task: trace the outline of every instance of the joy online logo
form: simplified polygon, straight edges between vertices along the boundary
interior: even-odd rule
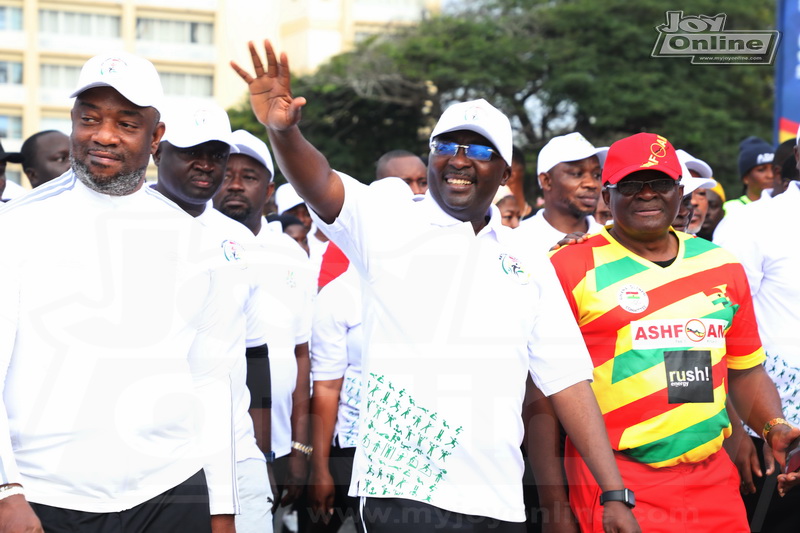
[[[721,13],[712,17],[704,15],[694,16],[684,16],[682,11],[666,11],[666,24],[656,26],[658,36],[650,57],[691,57],[692,64],[772,64],[777,48],[780,35],[777,30],[724,30],[727,14]]]

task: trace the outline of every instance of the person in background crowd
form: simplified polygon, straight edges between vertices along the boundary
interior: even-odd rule
[[[796,378],[800,373],[800,279],[797,274],[800,270],[800,248],[786,244],[793,241],[793,229],[800,200],[800,181],[788,181],[785,191],[766,202],[758,202],[737,211],[730,218],[726,217],[724,230],[714,234],[714,242],[733,253],[744,267],[749,283],[759,330],[766,352],[765,368],[776,385],[789,423],[800,424],[800,400]],[[787,490],[798,483],[797,474],[784,475],[775,467],[769,448],[760,436],[752,436],[759,461],[753,468],[754,472],[752,491],[744,497],[753,531],[768,533],[786,533],[800,530],[800,515],[797,511],[800,504],[800,490]],[[800,148],[795,144],[795,157],[785,162],[784,169],[793,162],[796,171],[799,164],[795,158],[800,159]],[[759,426],[750,426],[758,434]]]
[[[500,212],[502,224],[513,229],[519,226],[521,217],[516,198],[507,186],[500,186],[492,203],[497,207]]]
[[[308,256],[310,253],[307,235],[308,235],[308,231],[303,223],[297,218],[288,214],[284,214],[279,217],[283,232],[297,242]]]
[[[681,181],[684,195],[681,201],[677,216],[673,222],[673,229],[694,235],[692,227],[699,228],[702,224],[701,218],[705,217],[707,210],[706,198],[704,193],[698,193],[716,185],[716,181],[711,178],[711,170],[706,163],[694,157],[683,150],[677,150],[676,153],[682,169],[682,177]]]
[[[220,106],[203,102],[184,101],[171,107],[165,118],[166,131],[153,158],[158,170],[158,182],[151,186],[169,199],[204,226],[223,248],[230,259],[228,268],[220,272],[219,279],[224,280],[228,297],[225,303],[233,306],[238,320],[228,333],[238,346],[239,353],[231,376],[234,398],[234,417],[236,472],[240,510],[235,519],[237,533],[260,533],[272,531],[272,493],[266,460],[272,456],[270,440],[271,396],[270,373],[266,334],[267,327],[262,317],[267,295],[263,287],[268,281],[255,276],[253,265],[252,233],[244,226],[214,209],[209,203],[223,181],[230,151],[239,151],[232,138],[228,115]]]
[[[600,192],[600,178],[602,163],[607,149],[595,147],[578,132],[552,138],[540,151],[537,163],[538,178],[544,197],[544,208],[539,210],[534,217],[522,222],[519,230],[526,239],[530,239],[540,250],[547,251],[567,234],[580,233],[596,233],[601,227],[593,218]]]
[[[708,212],[708,200],[707,191],[718,184],[713,178],[713,172],[711,168],[705,161],[701,160],[682,150],[677,150],[678,156],[693,178],[702,178],[705,182],[697,182],[697,186],[691,193],[692,215],[687,225],[686,232],[693,235],[697,234],[703,225]],[[683,181],[685,194],[689,194],[690,188],[687,187],[687,183]]]
[[[783,177],[783,170],[788,160],[790,168],[795,168],[794,157],[794,153],[795,139],[788,139],[776,147],[772,165],[775,178],[773,187],[769,195],[773,197],[785,192],[788,183],[782,179]]]
[[[54,130],[45,130],[37,133],[27,138],[22,145],[21,152],[23,169],[33,189],[61,175],[70,168],[69,137],[60,131]]]
[[[725,193],[720,183],[706,190],[706,198],[708,206],[705,218],[697,235],[698,236],[710,241],[712,240],[715,229],[723,218],[725,213],[722,207],[725,201]]]
[[[602,196],[600,194],[595,212],[594,212],[593,216],[595,220],[599,225],[604,226],[608,224],[613,222],[611,212]]]
[[[535,215],[536,210],[527,202],[526,193],[528,189],[528,177],[526,174],[526,162],[523,150],[517,146],[514,145],[512,155],[511,174],[506,184],[516,199],[517,203],[519,207],[522,221]]]
[[[404,150],[392,150],[382,155],[378,160],[376,164],[376,180],[380,180],[387,177],[399,177],[409,186],[415,195],[424,195],[428,188],[427,181],[427,170],[424,162],[419,157],[412,153]]]
[[[296,192],[290,183],[285,183],[278,187],[275,196],[279,215],[289,214],[299,219],[307,229],[311,265],[318,277],[321,266],[322,257],[326,250],[329,243],[328,238],[314,223],[307,206],[305,202]]]
[[[22,161],[22,158],[21,154],[13,152],[6,152],[3,148],[0,142],[0,201],[4,202],[11,198],[4,197],[4,193],[7,187],[6,172],[6,168],[7,162],[13,162],[18,163]]]
[[[267,323],[272,390],[272,416],[271,447],[275,454],[273,469],[277,483],[276,498],[284,506],[292,504],[301,494],[306,481],[308,461],[311,451],[308,432],[308,421],[310,386],[309,344],[314,296],[316,292],[316,277],[310,266],[308,256],[298,243],[281,231],[275,232],[268,227],[262,215],[263,208],[274,187],[272,181],[274,170],[271,154],[265,143],[247,131],[238,130],[231,134],[239,152],[229,157],[222,185],[214,197],[213,204],[225,215],[245,224],[255,236],[256,250],[263,259],[256,265],[257,275],[264,279],[267,294],[264,319]]]
[[[759,200],[764,189],[774,189],[777,176],[773,174],[774,149],[769,143],[756,137],[748,137],[741,142],[739,147],[738,166],[740,176],[743,186],[744,192],[740,197],[729,200],[722,205],[726,214],[747,204]]]

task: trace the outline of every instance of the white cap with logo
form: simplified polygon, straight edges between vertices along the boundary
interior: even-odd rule
[[[141,107],[153,107],[163,112],[163,91],[158,72],[150,61],[139,56],[125,52],[120,51],[98,55],[88,60],[83,66],[79,76],[78,87],[69,97],[74,97],[91,88],[107,86],[115,89],[125,98],[134,104]]]
[[[548,172],[554,167],[560,163],[578,161],[593,156],[597,156],[601,167],[603,166],[608,149],[608,147],[595,148],[582,134],[576,132],[565,135],[554,137],[540,150],[537,161],[537,175]]]
[[[454,131],[463,130],[473,131],[480,134],[493,144],[507,164],[511,166],[513,145],[511,125],[507,117],[484,99],[470,101],[454,104],[444,111],[431,134],[430,141],[442,134]]]
[[[202,101],[184,103],[170,108],[169,113],[164,116],[166,130],[162,140],[180,148],[187,148],[195,146],[211,141],[218,141],[228,144],[231,148],[231,153],[238,153],[238,149],[232,138],[230,121],[226,111],[216,104]]]
[[[237,130],[232,133],[231,138],[241,154],[249,156],[266,167],[270,174],[270,182],[274,177],[274,170],[273,163],[270,152],[266,144],[260,139],[245,130]]]

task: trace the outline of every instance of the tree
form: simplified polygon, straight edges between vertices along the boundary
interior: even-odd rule
[[[294,92],[310,97],[304,117],[303,131],[343,170],[365,168],[385,149],[413,146],[424,151],[427,136],[442,110],[453,101],[484,97],[510,116],[518,144],[529,154],[528,161],[551,137],[577,129],[597,145],[606,145],[624,136],[643,131],[662,133],[676,145],[707,161],[731,193],[739,190],[736,162],[739,141],[752,134],[770,139],[773,93],[773,67],[750,65],[693,65],[688,58],[652,58],[651,53],[657,37],[656,27],[666,21],[664,4],[657,0],[606,0],[474,0],[459,11],[425,19],[416,26],[384,34],[360,43],[353,52],[337,57],[311,77],[299,79]],[[771,29],[774,15],[774,3],[733,0],[725,3],[726,29]],[[685,15],[717,15],[721,5],[711,0],[683,1]]]

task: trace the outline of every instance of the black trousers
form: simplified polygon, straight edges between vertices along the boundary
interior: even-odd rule
[[[45,533],[211,533],[208,490],[204,472],[201,470],[181,484],[143,503],[125,511],[108,513],[95,513],[72,510],[31,503],[32,508],[42,523]]]
[[[441,533],[445,532],[472,533],[525,533],[525,522],[507,522],[488,517],[462,514],[441,509],[424,503],[406,499],[394,498],[366,498],[362,514],[362,519],[366,533]]]

